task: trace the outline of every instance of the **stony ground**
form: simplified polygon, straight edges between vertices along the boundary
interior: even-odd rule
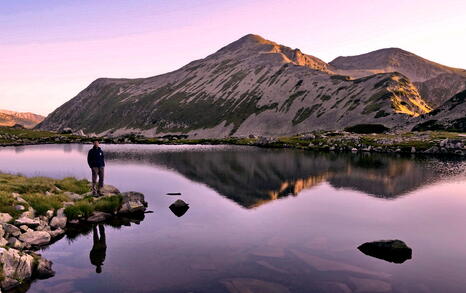
[[[50,244],[57,240],[64,235],[68,227],[82,223],[94,223],[103,222],[113,217],[126,216],[144,213],[147,205],[142,194],[135,192],[121,192],[115,187],[106,184],[102,190],[102,197],[93,197],[89,190],[89,182],[72,178],[67,178],[60,180],[41,177],[28,178],[16,175],[0,174],[0,289],[7,289],[15,287],[34,278],[44,278],[53,276],[52,263],[35,252],[39,248]]]
[[[356,152],[360,151],[369,152],[403,153],[441,154],[461,156],[466,156],[466,133],[462,133],[439,131],[404,132],[394,133],[355,133],[344,131],[313,131],[290,137],[268,137],[251,135],[242,137],[234,137],[219,139],[189,139],[183,135],[167,135],[162,137],[152,138],[132,134],[115,137],[100,137],[99,140],[104,143],[113,144],[199,144],[214,145],[218,144],[247,145],[275,148],[297,148],[307,150],[332,151],[339,152]],[[92,141],[93,137],[87,137],[74,134],[62,134],[51,132],[21,129],[14,129],[6,127],[0,127],[0,146],[13,146],[37,144],[88,143]]]

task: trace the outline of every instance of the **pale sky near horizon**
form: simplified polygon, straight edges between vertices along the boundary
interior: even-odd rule
[[[285,1],[271,0],[102,0],[22,0],[22,1],[0,1],[0,109],[34,112],[45,115],[75,96],[94,80],[100,77],[124,77],[131,78],[152,76],[174,70],[196,59],[203,58],[248,33],[259,34],[265,38],[315,56],[327,62],[340,55],[355,55],[386,47],[399,47],[436,62],[453,67],[466,68],[466,1],[462,0],[391,0],[331,0],[323,1],[289,0]]]

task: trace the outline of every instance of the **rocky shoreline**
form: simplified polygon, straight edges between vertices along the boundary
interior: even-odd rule
[[[243,145],[273,148],[295,148],[305,150],[310,150],[340,152],[364,152],[442,155],[466,156],[466,133],[461,133],[434,131],[389,133],[355,133],[344,131],[314,131],[290,137],[273,137],[250,135],[246,137],[240,137],[193,139],[183,135],[166,135],[162,137],[150,138],[135,134],[131,134],[115,137],[97,137],[103,143],[110,144],[144,144],[171,145],[192,144],[215,145]],[[90,143],[95,137],[81,136],[77,134],[51,133],[45,137],[41,136],[35,137],[31,133],[27,136],[18,134],[4,134],[0,132],[0,146],[18,146],[47,144]]]
[[[75,192],[65,191],[54,185],[53,187],[41,194],[36,194],[37,197],[50,197],[51,202],[56,197],[63,199],[61,208],[51,209],[44,212],[33,208],[34,204],[40,208],[42,207],[33,202],[32,194],[28,197],[13,191],[9,196],[15,205],[13,210],[21,212],[14,215],[6,212],[0,213],[0,289],[7,290],[14,288],[32,280],[52,277],[55,273],[52,268],[52,262],[41,256],[37,251],[45,246],[50,245],[64,236],[68,229],[83,224],[97,224],[121,217],[137,217],[146,211],[147,205],[143,194],[136,192],[120,192],[116,187],[109,185],[104,186],[101,197],[93,197],[89,192],[80,194]]]

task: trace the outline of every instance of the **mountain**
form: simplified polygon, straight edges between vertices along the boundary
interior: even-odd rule
[[[6,110],[0,110],[0,126],[13,126],[19,124],[27,128],[32,128],[45,119],[45,117],[43,116],[27,112],[18,112]]]
[[[422,97],[415,85],[404,75],[396,72],[380,73],[355,79],[335,73],[333,69],[335,65],[328,64],[315,57],[265,39],[256,35],[247,35],[203,59],[194,61],[175,71],[153,77],[136,79],[115,79],[105,78],[97,79],[75,97],[57,109],[38,125],[38,129],[59,130],[66,128],[104,135],[119,135],[129,133],[138,133],[148,136],[157,136],[167,134],[186,134],[193,138],[210,137],[243,136],[251,134],[272,136],[289,135],[317,129],[339,129],[359,123],[380,123],[390,127],[398,126],[415,117],[429,112],[433,109]]]
[[[414,120],[416,124],[413,130],[417,130],[421,131],[426,130],[444,130],[466,132],[466,90],[457,94],[448,100],[440,107]]]
[[[466,70],[448,67],[428,60],[406,51],[396,48],[387,48],[356,56],[342,57],[338,57],[329,63],[329,69],[340,74],[348,75],[354,78],[359,78],[379,73],[398,72],[406,76],[415,84],[424,100],[434,107],[439,106],[454,95],[459,92],[466,89]]]

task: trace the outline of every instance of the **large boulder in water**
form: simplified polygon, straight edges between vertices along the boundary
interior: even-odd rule
[[[7,249],[3,248],[0,248],[0,264],[3,278],[0,282],[0,287],[3,289],[7,289],[12,288],[18,285],[24,281],[31,278],[33,272],[34,266],[34,258],[30,255],[22,253],[15,249],[11,248]]]
[[[182,200],[176,200],[174,203],[169,206],[169,208],[176,216],[180,217],[184,215],[187,211],[189,209],[189,205],[185,202]]]
[[[143,213],[145,210],[147,206],[147,202],[145,201],[144,196],[142,193],[134,192],[125,192],[121,194],[122,198],[122,204],[119,213]]]
[[[403,241],[399,240],[384,240],[380,241],[368,242],[359,246],[358,249],[365,254],[377,258],[382,259],[389,262],[396,263],[402,263],[407,260],[412,258],[412,249],[406,245]]]
[[[37,266],[34,272],[34,276],[40,279],[44,279],[49,278],[55,275],[55,273],[52,269],[52,262],[44,258],[40,257],[37,262]]]

